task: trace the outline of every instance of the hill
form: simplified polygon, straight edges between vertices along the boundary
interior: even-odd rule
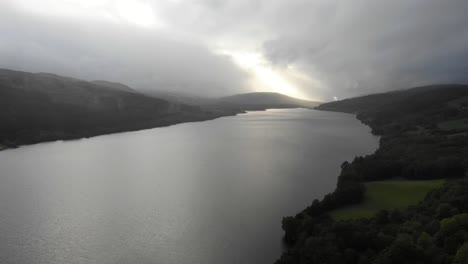
[[[255,92],[253,93],[248,93],[235,95],[219,98],[216,100],[215,104],[220,105],[229,105],[232,107],[240,107],[248,109],[263,108],[312,108],[319,105],[321,103],[317,102],[309,101],[295,98],[278,93],[266,92]]]
[[[320,110],[345,112],[358,114],[358,118],[370,124],[375,129],[374,132],[381,135],[385,132],[377,130],[386,129],[388,133],[396,127],[392,127],[394,121],[398,120],[400,125],[417,125],[425,127],[434,125],[443,120],[451,119],[465,116],[468,108],[468,85],[433,85],[397,91],[370,95],[322,104],[316,108]]]
[[[105,87],[116,90],[128,92],[137,93],[137,91],[133,89],[126,85],[120,83],[112,82],[101,80],[95,80],[90,82],[99,86]]]
[[[348,99],[319,105],[318,110],[337,111],[357,114],[357,118],[369,126],[375,134],[381,135],[379,149],[373,154],[343,162],[335,190],[320,200],[315,200],[306,208],[296,215],[283,218],[282,225],[285,235],[284,240],[288,247],[276,264],[303,263],[383,264],[392,263],[467,263],[468,243],[466,232],[468,225],[468,181],[466,173],[468,168],[468,127],[465,123],[468,117],[468,85],[435,85]],[[447,179],[441,189],[430,191],[434,184],[442,181],[424,182],[420,180]],[[416,188],[424,185],[431,188]]]
[[[123,85],[104,81],[92,82],[45,73],[32,73],[0,69],[0,146],[14,146],[52,140],[88,137],[103,134],[149,128],[190,121],[206,120],[233,113],[209,111],[204,111],[198,107],[172,103],[164,100],[140,94]]]
[[[269,92],[259,92],[239,94],[235,95],[217,98],[204,97],[196,95],[163,91],[144,91],[145,94],[170,101],[190,105],[198,106],[206,110],[231,111],[238,112],[270,109],[273,108],[312,108],[317,106],[321,103],[318,102],[303,100],[277,93]]]
[[[199,96],[194,94],[175,92],[168,91],[152,90],[144,90],[143,93],[149,96],[163,99],[171,102],[184,104],[196,106],[204,106],[209,105],[214,103],[216,99],[207,97]]]
[[[405,113],[409,113],[413,111],[423,111],[434,108],[439,108],[453,101],[468,102],[468,85],[452,84],[436,85],[417,87],[408,89],[369,95],[321,104],[318,108],[322,110],[354,113],[374,111],[380,111]]]
[[[261,110],[273,108],[310,107],[317,105],[316,103],[297,99],[274,93],[253,93],[220,98],[216,99],[172,93],[148,91],[143,94],[124,84],[100,80],[90,82],[74,78],[61,76],[50,73],[31,73],[4,69],[0,69],[0,149],[26,144],[63,139],[69,139],[94,136],[103,134],[165,126],[183,122],[206,120],[228,115],[234,115],[249,110]]]

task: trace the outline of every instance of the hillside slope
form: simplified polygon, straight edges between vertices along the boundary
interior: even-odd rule
[[[137,93],[137,91],[133,89],[126,85],[119,83],[102,80],[95,80],[90,82],[92,83],[99,86],[117,90],[122,91],[128,92]]]
[[[387,133],[398,128],[392,126],[394,121],[398,120],[400,126],[421,126],[426,127],[433,126],[443,120],[448,120],[467,116],[468,102],[468,85],[436,85],[420,87],[392,92],[369,95],[360,97],[347,99],[340,101],[322,104],[315,109],[319,110],[344,112],[357,114],[359,118],[373,127],[375,133],[380,134]],[[381,131],[386,128],[387,132]]]
[[[126,89],[118,89],[102,86],[110,83],[94,83],[57,75],[44,73],[35,74],[24,72],[0,69],[0,145],[7,146],[14,146],[52,140],[86,137],[103,134],[162,126],[183,122],[211,119],[227,113],[201,111],[199,107],[188,106],[180,104],[174,104],[164,100],[146,96]]]
[[[468,251],[468,242],[465,236],[468,219],[468,183],[467,179],[468,157],[468,126],[464,123],[468,116],[468,85],[436,85],[380,94],[364,96],[320,105],[317,109],[322,110],[356,113],[359,119],[370,126],[374,133],[381,135],[379,149],[373,154],[343,162],[335,190],[327,195],[321,200],[316,200],[296,215],[283,218],[282,225],[285,235],[284,240],[288,247],[276,264],[305,264],[328,263],[357,264],[422,263],[444,264],[451,263],[467,263],[465,257],[463,261],[454,261],[454,259],[462,259]],[[432,179],[448,179],[442,188],[429,192],[423,201],[407,208],[395,206],[395,200],[404,199],[405,195],[401,190],[386,190],[386,193],[401,194],[389,205],[382,201],[372,201],[372,189],[366,189],[379,183],[387,182],[391,179],[398,180],[400,187],[407,180],[418,181]],[[362,208],[366,209],[366,203],[373,203],[372,211],[363,218],[357,216]],[[345,217],[337,217],[337,212],[345,212]],[[393,185],[385,184],[387,189]]]
[[[214,103],[216,99],[214,98],[205,97],[192,94],[175,92],[166,91],[150,90],[145,90],[141,92],[151,97],[154,97],[163,99],[172,102],[178,103],[195,106],[203,106],[207,105],[212,104]]]
[[[267,92],[256,92],[250,93],[241,94],[219,98],[217,100],[217,104],[227,103],[228,104],[247,107],[256,107],[279,108],[291,108],[296,107],[311,108],[316,106],[320,104],[319,102],[309,101],[295,98],[281,94],[277,93]]]
[[[177,93],[173,92],[153,91],[144,91],[144,93],[150,96],[161,98],[169,101],[192,105],[200,106],[206,109],[208,109],[241,110],[239,111],[252,110],[264,110],[270,108],[312,108],[317,106],[321,103],[318,102],[303,100],[277,93],[269,92],[258,92],[239,94],[217,98],[205,97],[192,94]]]
[[[319,103],[301,100],[274,93],[255,93],[238,95],[216,99],[152,92],[145,94],[139,92],[123,84],[100,80],[88,82],[74,78],[61,76],[49,73],[31,73],[4,69],[0,69],[0,149],[15,146],[53,140],[79,138],[117,132],[143,129],[174,124],[184,122],[206,120],[228,115],[234,115],[249,110],[263,110],[269,108],[280,108],[313,107]],[[158,94],[163,94],[164,99],[157,98]]]

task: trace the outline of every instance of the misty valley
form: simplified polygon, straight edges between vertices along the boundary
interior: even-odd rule
[[[123,84],[105,81],[87,81],[50,74],[0,70],[0,139],[2,150],[0,154],[0,221],[0,259],[6,263],[300,263],[407,263],[464,263],[468,196],[466,177],[468,150],[468,85],[435,85],[370,95],[321,104],[276,93],[249,93],[217,98],[208,98],[162,92],[148,93],[135,90]]]
[[[0,69],[0,169],[0,221],[0,257],[3,263],[355,263],[393,263],[398,260],[443,263],[465,258],[464,233],[468,200],[467,184],[465,178],[468,153],[467,129],[468,106],[468,85],[434,85],[371,95],[322,104],[294,98],[277,93],[250,93],[214,98],[159,92],[140,92],[120,83],[99,80],[87,81],[46,73],[31,73]]]
[[[303,107],[310,108],[318,105],[318,103],[294,98],[275,93],[250,93],[218,98],[183,97],[167,93],[160,93],[156,94],[139,92],[123,84],[105,81],[87,81],[45,73],[32,73],[0,69],[0,149],[3,148],[48,141],[80,138],[125,131],[130,131],[170,125],[185,122],[202,121],[242,113],[248,110],[264,110],[268,108],[288,108]]]
[[[0,264],[419,264],[468,264],[468,29],[468,0],[363,0],[357,1],[293,0],[0,0]]]

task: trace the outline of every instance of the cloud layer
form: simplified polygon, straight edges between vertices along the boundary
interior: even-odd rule
[[[205,46],[166,32],[143,28],[127,23],[118,23],[97,17],[92,17],[85,19],[39,14],[18,10],[4,4],[0,9],[0,35],[2,35],[0,46],[0,67],[37,72],[50,72],[90,80],[101,79],[122,82],[140,89],[166,90],[216,96],[229,94],[245,90],[246,74],[235,65],[229,57],[215,54]]]
[[[456,0],[443,1],[433,0],[401,0],[389,1],[360,0],[356,1],[330,1],[315,9],[309,1],[295,1],[300,10],[316,10],[303,16],[303,23],[293,25],[302,18],[297,18],[279,32],[277,37],[265,42],[265,52],[274,64],[298,64],[311,74],[325,83],[328,89],[324,95],[351,96],[361,94],[434,83],[468,82],[468,54],[468,16],[464,15],[468,7],[468,1]],[[297,17],[298,12],[291,8],[288,17]],[[282,12],[288,12],[286,5]]]
[[[17,0],[0,3],[0,67],[14,68],[35,71],[48,71],[88,79],[105,79],[124,82],[140,88],[182,91],[214,96],[251,90],[277,89],[286,93],[295,91],[313,99],[329,100],[336,96],[340,98],[375,92],[435,83],[468,83],[468,18],[465,14],[468,4],[467,0],[357,0],[353,1],[321,0],[135,0],[139,5],[125,6],[127,0],[65,0],[43,0],[41,5],[33,5],[34,0]],[[240,61],[234,54],[252,54],[261,60],[256,64]],[[260,73],[272,79],[263,83],[248,81]],[[242,67],[247,63],[252,69]]]

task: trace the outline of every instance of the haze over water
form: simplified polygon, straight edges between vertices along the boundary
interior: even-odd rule
[[[106,264],[123,263],[178,263],[182,264],[203,263],[272,263],[281,255],[281,220],[283,216],[295,214],[312,202],[334,189],[342,162],[352,160],[354,156],[371,154],[378,147],[378,138],[370,134],[370,129],[348,114],[299,109],[256,112],[204,122],[184,124],[163,128],[101,136],[89,139],[41,144],[0,152],[0,263],[93,263]]]

